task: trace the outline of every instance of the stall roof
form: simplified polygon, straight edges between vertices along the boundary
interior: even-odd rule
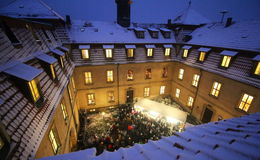
[[[58,60],[53,57],[43,53],[44,54],[40,54],[36,56],[36,58],[49,64],[52,64],[56,62]]]
[[[59,56],[64,56],[64,52],[61,51],[56,49],[54,49],[50,50],[50,51]]]
[[[125,48],[128,48],[126,49],[131,48],[136,48],[136,46],[134,45],[125,45]]]
[[[220,55],[232,56],[236,56],[238,52],[225,50],[221,52]]]
[[[29,81],[33,80],[36,77],[41,73],[44,71],[41,70],[28,65],[24,64],[20,62],[17,63],[17,64],[3,71],[8,74],[24,80]]]

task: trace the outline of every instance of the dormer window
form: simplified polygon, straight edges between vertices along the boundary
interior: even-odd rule
[[[19,40],[17,38],[10,28],[9,27],[5,22],[6,21],[0,20],[0,25],[2,29],[5,33],[8,38],[11,42],[12,44],[16,46],[20,44]]]
[[[164,54],[167,58],[168,57],[171,55],[171,48],[173,48],[173,46],[171,45],[163,45],[164,47]]]
[[[43,101],[43,97],[41,95],[40,89],[38,85],[37,75],[38,76],[41,72],[42,74],[42,70],[37,69],[28,65],[21,63],[17,63],[17,64],[11,67],[6,70],[4,70],[4,72],[12,76],[14,81],[17,85],[24,93],[24,95],[28,96],[28,98],[32,100],[32,102],[36,104],[36,106],[40,106]]]
[[[185,58],[187,58],[189,53],[189,49],[193,48],[191,47],[193,46],[184,46],[182,47],[183,49],[182,57]]]
[[[253,71],[253,74],[257,76],[260,76],[260,55],[257,55],[257,56],[253,58],[254,63],[255,63]]]
[[[40,60],[43,67],[52,79],[55,80],[57,79],[56,72],[54,67],[54,63],[57,62],[57,59],[53,58],[53,57],[46,54],[40,54],[35,57]]]
[[[11,143],[10,139],[11,140],[5,129],[5,128],[1,122],[0,123],[0,155],[1,159],[6,159],[8,154],[10,150],[10,141]]]
[[[63,69],[64,67],[64,59],[65,55],[64,52],[63,52],[59,50],[54,49],[50,51],[53,52],[55,56],[59,61],[60,64]]]
[[[105,57],[108,59],[112,59],[113,57],[113,51],[114,45],[103,45],[104,51],[105,53]]]
[[[147,57],[153,57],[153,53],[154,51],[155,45],[145,45],[145,46],[147,50]]]
[[[82,59],[87,60],[91,59],[90,58],[90,54],[89,52],[90,48],[90,45],[80,45],[79,48],[81,51],[81,55]]]
[[[126,50],[127,54],[127,58],[134,58],[136,46],[134,45],[125,45]]]
[[[208,48],[199,48],[198,52],[199,50],[199,54],[198,61],[200,62],[204,62],[206,58],[206,54],[212,49]]]
[[[62,51],[63,52],[64,52],[66,60],[69,61],[69,57],[68,52],[69,54],[69,49],[65,47],[61,46],[59,46],[58,49]]]
[[[40,41],[39,37],[34,30],[30,25],[26,24],[26,28],[31,32],[36,42],[41,45],[41,39]]]
[[[167,39],[171,38],[171,30],[170,30],[166,28],[160,28],[160,30],[164,38]]]
[[[228,68],[230,65],[232,58],[237,55],[237,52],[224,50],[225,51],[223,51],[219,54],[223,56],[222,59],[220,66],[224,68]]]
[[[144,34],[145,30],[142,28],[138,27],[134,29],[136,37],[140,39],[143,39],[145,37]]]
[[[48,42],[51,42],[51,40],[45,29],[42,29],[42,31],[44,34],[44,35]]]
[[[156,38],[157,39],[158,38],[158,34],[159,30],[154,28],[148,28],[148,32],[149,30],[150,35],[152,38]]]

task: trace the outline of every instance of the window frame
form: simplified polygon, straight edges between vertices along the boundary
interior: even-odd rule
[[[191,96],[188,97],[187,105],[188,107],[192,107],[194,103],[194,98]]]
[[[134,79],[134,71],[130,69],[128,70],[127,71],[127,78],[126,76],[127,80],[128,81],[133,81]],[[133,73],[129,74],[129,72],[130,71]],[[132,76],[129,76],[130,75]],[[131,79],[131,77],[132,77],[132,78]]]
[[[255,96],[252,95],[245,92],[243,94],[242,92],[240,99],[236,108],[241,111],[246,112],[244,113],[248,113],[254,102]],[[248,103],[248,98],[251,97],[252,97],[251,102],[248,104],[247,101]],[[246,95],[249,97],[247,97],[245,102],[243,100]],[[247,105],[249,105],[247,109],[244,109],[246,104]],[[241,108],[239,107],[243,104],[241,103],[244,103],[243,107]]]
[[[135,57],[135,48],[126,48],[126,54],[128,59],[134,59]],[[132,53],[132,56],[129,56],[130,53],[128,52],[131,51],[132,51],[131,55]]]
[[[189,49],[185,49],[184,47],[182,54],[182,58],[184,59],[188,58],[190,50]]]
[[[30,93],[30,95],[34,103],[37,103],[41,98],[41,93],[38,85],[38,81],[35,79],[32,80],[27,82],[28,89]]]
[[[108,70],[106,70],[106,82],[109,83],[113,83],[114,81],[114,70],[112,69]],[[110,75],[109,74],[110,71],[112,74],[112,76]],[[109,78],[110,78],[110,79],[109,80]],[[113,80],[110,80],[111,79]]]
[[[67,108],[64,102],[61,102],[60,106],[62,111],[63,118],[65,122],[66,125],[67,123],[67,121],[69,116],[68,115]]]
[[[92,106],[96,104],[95,97],[95,93],[88,93],[87,96],[87,104],[88,106]],[[90,101],[91,101],[91,102],[90,103]]]
[[[84,72],[84,83],[85,85],[92,85],[93,84],[93,76],[92,76],[92,72],[91,71],[86,71],[86,72]],[[90,73],[90,74],[88,74],[88,76],[86,76],[86,73]],[[89,76],[90,75],[90,76]]]
[[[171,55],[171,48],[167,47],[168,48],[164,48],[164,56],[166,57],[170,57]],[[168,55],[166,54],[167,52],[168,50]]]
[[[59,152],[61,148],[61,144],[57,130],[55,126],[53,125],[48,133],[48,137],[51,144],[54,155],[57,155]],[[57,146],[57,149],[53,144],[53,140],[54,139],[55,142]],[[52,139],[50,135],[52,131],[53,137],[54,138]]]
[[[105,58],[108,59],[113,59],[113,50],[115,49],[111,48],[105,48],[104,50]],[[108,56],[109,55],[108,51],[111,51],[111,56],[112,57]]]
[[[115,96],[114,91],[108,91],[107,94],[108,99],[108,103],[112,103],[115,102]],[[112,96],[110,95],[112,92]],[[113,97],[112,98],[112,99],[109,98]]]
[[[145,80],[150,79],[152,79],[152,68],[146,68],[145,71]],[[150,71],[151,72],[148,71],[149,69]]]
[[[144,87],[144,91],[143,96],[145,97],[149,97],[150,95],[150,87]]]
[[[255,61],[257,62],[253,62],[255,63],[253,69],[253,75],[257,77],[260,77],[260,61]],[[256,73],[258,69],[258,74],[256,74]]]
[[[154,54],[154,48],[146,48],[146,57],[148,58],[152,58]],[[150,54],[151,54],[151,55],[150,56]]]
[[[218,98],[220,94],[221,90],[221,89],[223,85],[221,82],[217,81],[213,81],[211,89],[209,95],[215,98]],[[218,88],[220,89],[218,89],[214,88],[215,85],[213,84],[217,83],[217,87]],[[212,93],[214,89],[215,92],[213,93],[219,93],[216,95]],[[220,84],[220,87],[218,87],[219,86]]]
[[[81,57],[83,60],[90,60],[90,49],[87,49],[87,48],[86,49],[80,49],[81,52]],[[86,54],[86,55],[83,54]],[[87,51],[87,52],[86,52]],[[86,56],[87,55],[87,56]]]
[[[166,94],[165,93],[166,86],[164,85],[162,86],[160,86],[159,94],[162,95]]]
[[[200,75],[198,74],[194,74],[193,77],[192,82],[192,86],[197,88],[199,84],[200,79]]]
[[[179,80],[183,80],[184,79],[184,75],[185,71],[183,68],[180,68],[178,74],[178,78]],[[183,72],[181,74],[181,69]]]
[[[181,90],[182,89],[176,88],[175,91],[175,97],[179,99],[180,98]],[[177,93],[177,91],[178,91],[178,92]]]
[[[232,56],[224,55],[223,55],[220,63],[220,67],[226,69],[230,67],[231,65],[231,64],[233,57]],[[224,64],[224,59],[225,61],[225,62]],[[227,60],[225,60],[226,59],[227,57]]]
[[[200,51],[199,53],[198,60],[196,60],[200,63],[206,62],[205,61],[207,57],[207,55],[208,53],[204,51]],[[202,60],[201,59],[202,53],[204,53],[204,56]]]

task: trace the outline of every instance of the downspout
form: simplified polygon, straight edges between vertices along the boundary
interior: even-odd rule
[[[119,107],[119,63],[117,63],[117,88],[118,96],[117,94],[118,98],[117,97],[118,101],[118,103],[117,101]]]
[[[193,109],[194,111],[194,106],[197,99],[199,89],[200,85],[200,82],[202,78],[202,69],[199,69],[200,73],[200,77],[197,88],[195,93],[194,102],[193,106],[192,106],[190,114],[192,115]]]

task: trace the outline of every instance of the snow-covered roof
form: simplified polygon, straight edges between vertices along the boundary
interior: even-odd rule
[[[189,49],[193,47],[191,46],[186,45],[181,48],[185,49]]]
[[[237,22],[228,27],[224,27],[224,25],[219,23],[209,24],[197,29],[193,32],[191,33],[192,39],[186,43],[190,44],[194,44],[197,45],[208,46],[226,48],[244,50],[255,51],[259,52],[260,50],[260,21],[258,20],[256,21],[249,21]]]
[[[145,45],[146,48],[156,48],[155,45]]]
[[[49,64],[52,64],[56,62],[58,60],[53,57],[43,53],[44,54],[40,54],[36,56],[36,58]]]
[[[64,20],[64,18],[56,12],[54,10],[41,0],[15,0],[8,5],[0,9],[0,15],[9,16],[9,17],[18,18],[24,18],[43,19],[60,19]]]
[[[50,51],[59,56],[64,56],[64,52],[61,51],[57,49],[51,49]]]
[[[238,52],[225,50],[221,52],[220,55],[232,56],[236,56],[238,53]]]
[[[256,61],[260,61],[260,55],[258,55],[254,57],[253,60]]]
[[[128,148],[121,148],[117,151],[113,152],[105,152],[98,156],[95,156],[91,148],[88,153],[86,151],[82,151],[51,157],[46,157],[39,160],[60,160],[64,159],[77,160],[105,160],[110,159],[117,160],[121,160],[125,159],[130,160],[144,160],[142,159],[151,160],[161,159],[164,160],[169,160],[176,159],[181,160],[196,159],[211,160],[213,159],[218,160],[241,159],[260,159],[260,154],[259,150],[260,146],[260,139],[259,135],[260,125],[260,113],[256,113],[238,118],[229,119],[188,128],[183,133],[176,133],[177,136],[165,137],[157,141],[153,141],[149,140],[149,142],[145,144],[136,144],[132,147]],[[71,156],[75,154],[75,157]]]
[[[204,52],[208,52],[212,49],[210,48],[208,48],[202,47],[197,50],[199,51]]]
[[[128,48],[126,49],[131,48],[129,49],[133,48],[137,48],[136,47],[135,45],[125,45],[125,48]]]
[[[172,31],[166,28],[160,28],[161,31],[166,32],[170,32]]]
[[[90,47],[90,45],[79,45],[79,49],[89,49]]]
[[[154,32],[158,32],[159,30],[155,28],[149,28],[147,29]]]
[[[210,20],[203,16],[199,13],[191,8],[191,6],[188,6],[186,9],[179,14],[178,15],[173,21],[174,24],[192,25],[198,25],[210,23]]]
[[[117,43],[133,44],[142,43],[174,43],[176,42],[172,31],[171,33],[171,37],[173,38],[168,39],[164,38],[162,34],[158,31],[158,39],[152,38],[147,30],[139,27],[138,31],[139,30],[145,31],[144,34],[144,38],[141,39],[136,37],[135,33],[135,29],[125,28],[113,22],[99,22],[95,21],[93,22],[89,22],[87,23],[92,25],[86,25],[86,21],[80,20],[73,20],[72,23],[71,29],[69,31],[70,38],[72,43],[104,43],[110,44]]]
[[[163,45],[165,49],[166,48],[173,48],[173,45],[169,44],[165,44],[167,45]]]

